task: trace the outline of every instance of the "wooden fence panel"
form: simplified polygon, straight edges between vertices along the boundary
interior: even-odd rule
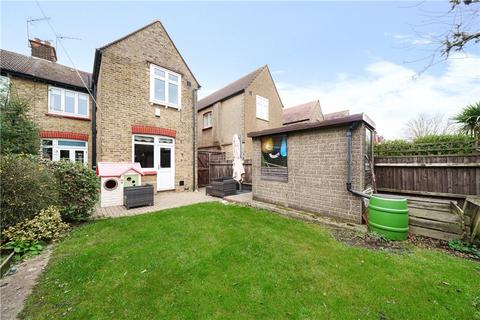
[[[233,173],[232,160],[224,160],[222,161],[210,161],[210,167],[209,165],[210,175],[211,180],[218,178],[227,177],[232,177]],[[244,167],[245,171],[244,182],[246,184],[252,184],[252,164],[251,160],[244,160]]]
[[[480,195],[480,154],[473,155],[431,156],[407,156],[395,157],[390,156],[386,157],[382,156],[375,157],[375,172],[378,191],[395,192],[462,198],[468,195]]]

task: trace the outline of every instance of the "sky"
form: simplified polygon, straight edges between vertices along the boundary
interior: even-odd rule
[[[28,36],[56,42],[56,36],[75,38],[60,40],[67,52],[58,44],[58,62],[91,72],[95,49],[139,28],[157,19],[161,20],[179,50],[201,85],[200,99],[264,64],[268,64],[285,108],[319,98],[324,113],[349,109],[351,114],[364,112],[377,124],[377,133],[389,139],[403,137],[404,124],[420,113],[433,115],[442,114],[449,119],[467,105],[480,100],[480,44],[468,46],[463,54],[454,54],[447,62],[437,57],[431,66],[430,59],[438,46],[439,37],[449,28],[443,16],[450,8],[448,1],[382,2],[183,2],[150,2],[39,1],[40,5],[57,34],[52,31],[46,21],[29,22]],[[27,20],[41,18],[42,14],[36,2],[2,1],[0,5],[1,15],[1,48],[29,55],[27,36]]]

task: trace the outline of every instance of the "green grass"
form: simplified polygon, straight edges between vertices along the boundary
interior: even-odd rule
[[[77,228],[71,235],[56,246],[48,267],[27,302],[21,317],[27,319],[334,319],[474,319],[480,311],[474,307],[474,301],[480,300],[480,264],[434,251],[419,249],[403,253],[376,251],[345,245],[334,240],[325,228],[286,218],[264,211],[216,203],[205,203],[134,217],[96,221]]]

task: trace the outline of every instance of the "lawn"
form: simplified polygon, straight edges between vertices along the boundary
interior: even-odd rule
[[[480,314],[480,264],[450,256],[439,252],[416,248],[407,252],[375,251],[363,248],[347,246],[333,239],[326,228],[286,218],[264,211],[217,203],[205,203],[139,216],[91,222],[78,228],[56,246],[48,267],[27,302],[20,318],[31,319],[339,319],[473,319]]]

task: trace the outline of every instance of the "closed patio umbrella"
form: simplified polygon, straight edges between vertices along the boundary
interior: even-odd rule
[[[240,136],[238,134],[234,134],[232,142],[233,152],[233,160],[232,164],[233,168],[233,176],[232,174],[233,179],[237,181],[240,185],[240,190],[242,189],[241,184],[243,180],[243,175],[245,172],[243,165],[244,162],[243,159],[242,144]]]

